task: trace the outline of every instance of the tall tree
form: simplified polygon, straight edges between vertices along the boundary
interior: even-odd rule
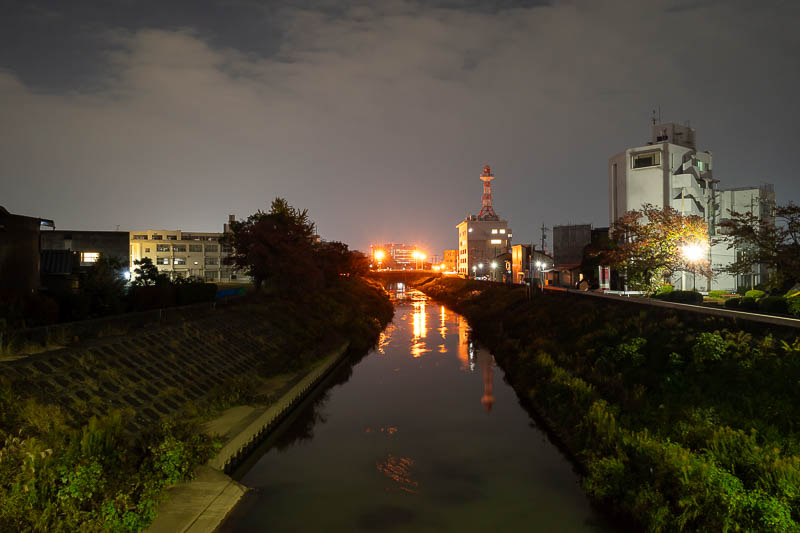
[[[616,268],[623,270],[629,287],[651,293],[670,276],[679,271],[690,271],[708,277],[712,275],[707,257],[708,241],[708,231],[706,222],[699,216],[684,216],[671,207],[658,208],[647,203],[639,210],[630,211],[613,223],[611,230],[611,239],[618,244],[606,253],[609,263]],[[699,250],[701,257],[694,257],[686,252]]]
[[[223,237],[223,243],[232,247],[233,253],[224,262],[246,272],[253,277],[255,284],[259,288],[266,283],[276,289],[289,290],[317,285],[321,279],[319,268],[315,263],[313,253],[315,238],[314,224],[309,219],[307,210],[299,210],[291,206],[283,198],[276,198],[272,203],[270,211],[266,213],[260,210],[243,221],[233,221],[230,226],[231,232]]]
[[[728,249],[735,248],[737,252],[735,261],[723,269],[725,272],[736,275],[751,274],[756,266],[760,264],[766,265],[772,272],[767,286],[773,289],[784,289],[800,281],[800,206],[790,202],[786,205],[776,206],[774,210],[775,222],[765,220],[750,213],[732,213],[730,218],[721,223],[723,236],[719,241],[728,242]]]

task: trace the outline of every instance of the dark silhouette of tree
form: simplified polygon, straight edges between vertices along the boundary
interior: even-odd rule
[[[691,262],[687,260],[683,251],[685,246],[695,244],[708,247],[708,234],[707,223],[699,216],[684,216],[671,207],[658,208],[650,204],[646,204],[639,210],[630,211],[615,221],[611,228],[610,236],[617,245],[605,254],[611,265],[624,271],[628,285],[634,289],[653,293],[667,277],[678,271],[692,271],[706,277],[711,277],[710,264],[706,258]]]
[[[790,202],[786,205],[774,207],[775,222],[758,217],[750,213],[732,213],[730,218],[720,223],[724,236],[717,241],[727,240],[729,249],[734,248],[738,251],[735,261],[722,270],[733,275],[750,275],[758,264],[766,265],[772,272],[767,284],[770,288],[778,290],[788,288],[800,280],[800,206]]]
[[[87,271],[82,284],[82,291],[89,301],[92,314],[103,316],[120,312],[124,309],[124,294],[126,281],[123,276],[125,265],[118,258],[106,258],[101,256]]]
[[[349,250],[346,244],[339,242],[319,242],[307,211],[294,208],[281,198],[275,198],[269,212],[258,211],[245,220],[231,222],[230,231],[223,239],[223,244],[231,247],[233,251],[223,262],[252,276],[257,289],[264,285],[274,290],[287,291],[304,291],[335,283],[342,279],[365,274],[368,268],[367,258],[362,253]]]
[[[164,285],[169,284],[169,278],[166,274],[160,273],[156,265],[154,265],[149,257],[146,257],[133,262],[138,267],[134,269],[135,278],[132,283],[135,286],[143,286]]]
[[[223,243],[233,248],[232,255],[224,259],[225,264],[232,265],[238,270],[243,270],[253,277],[257,289],[267,283],[272,289],[289,290],[314,287],[321,282],[321,273],[314,261],[315,228],[309,218],[306,210],[299,210],[291,206],[283,198],[276,198],[272,203],[270,211],[266,213],[260,210],[243,221],[233,221],[230,225],[231,232],[223,238]]]

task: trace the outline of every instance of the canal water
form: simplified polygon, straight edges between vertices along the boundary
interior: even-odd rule
[[[614,531],[590,505],[571,465],[524,410],[489,352],[472,342],[467,320],[414,291],[396,291],[396,314],[374,350],[352,368],[342,368],[327,387],[303,404],[233,476],[251,489],[220,529],[224,532],[403,531],[538,531],[547,532]]]

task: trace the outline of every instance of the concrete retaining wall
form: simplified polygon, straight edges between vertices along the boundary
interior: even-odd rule
[[[349,343],[345,343],[332,353],[297,383],[277,401],[271,405],[255,420],[251,423],[241,432],[228,441],[214,458],[209,461],[208,465],[216,469],[229,472],[235,467],[239,460],[243,459],[262,439],[273,428],[340,362],[346,353]]]

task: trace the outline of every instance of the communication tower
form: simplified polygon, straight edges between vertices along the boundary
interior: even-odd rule
[[[483,183],[482,207],[477,218],[485,220],[497,220],[498,218],[492,206],[491,182],[494,178],[489,164],[487,163],[484,167],[480,177]]]

